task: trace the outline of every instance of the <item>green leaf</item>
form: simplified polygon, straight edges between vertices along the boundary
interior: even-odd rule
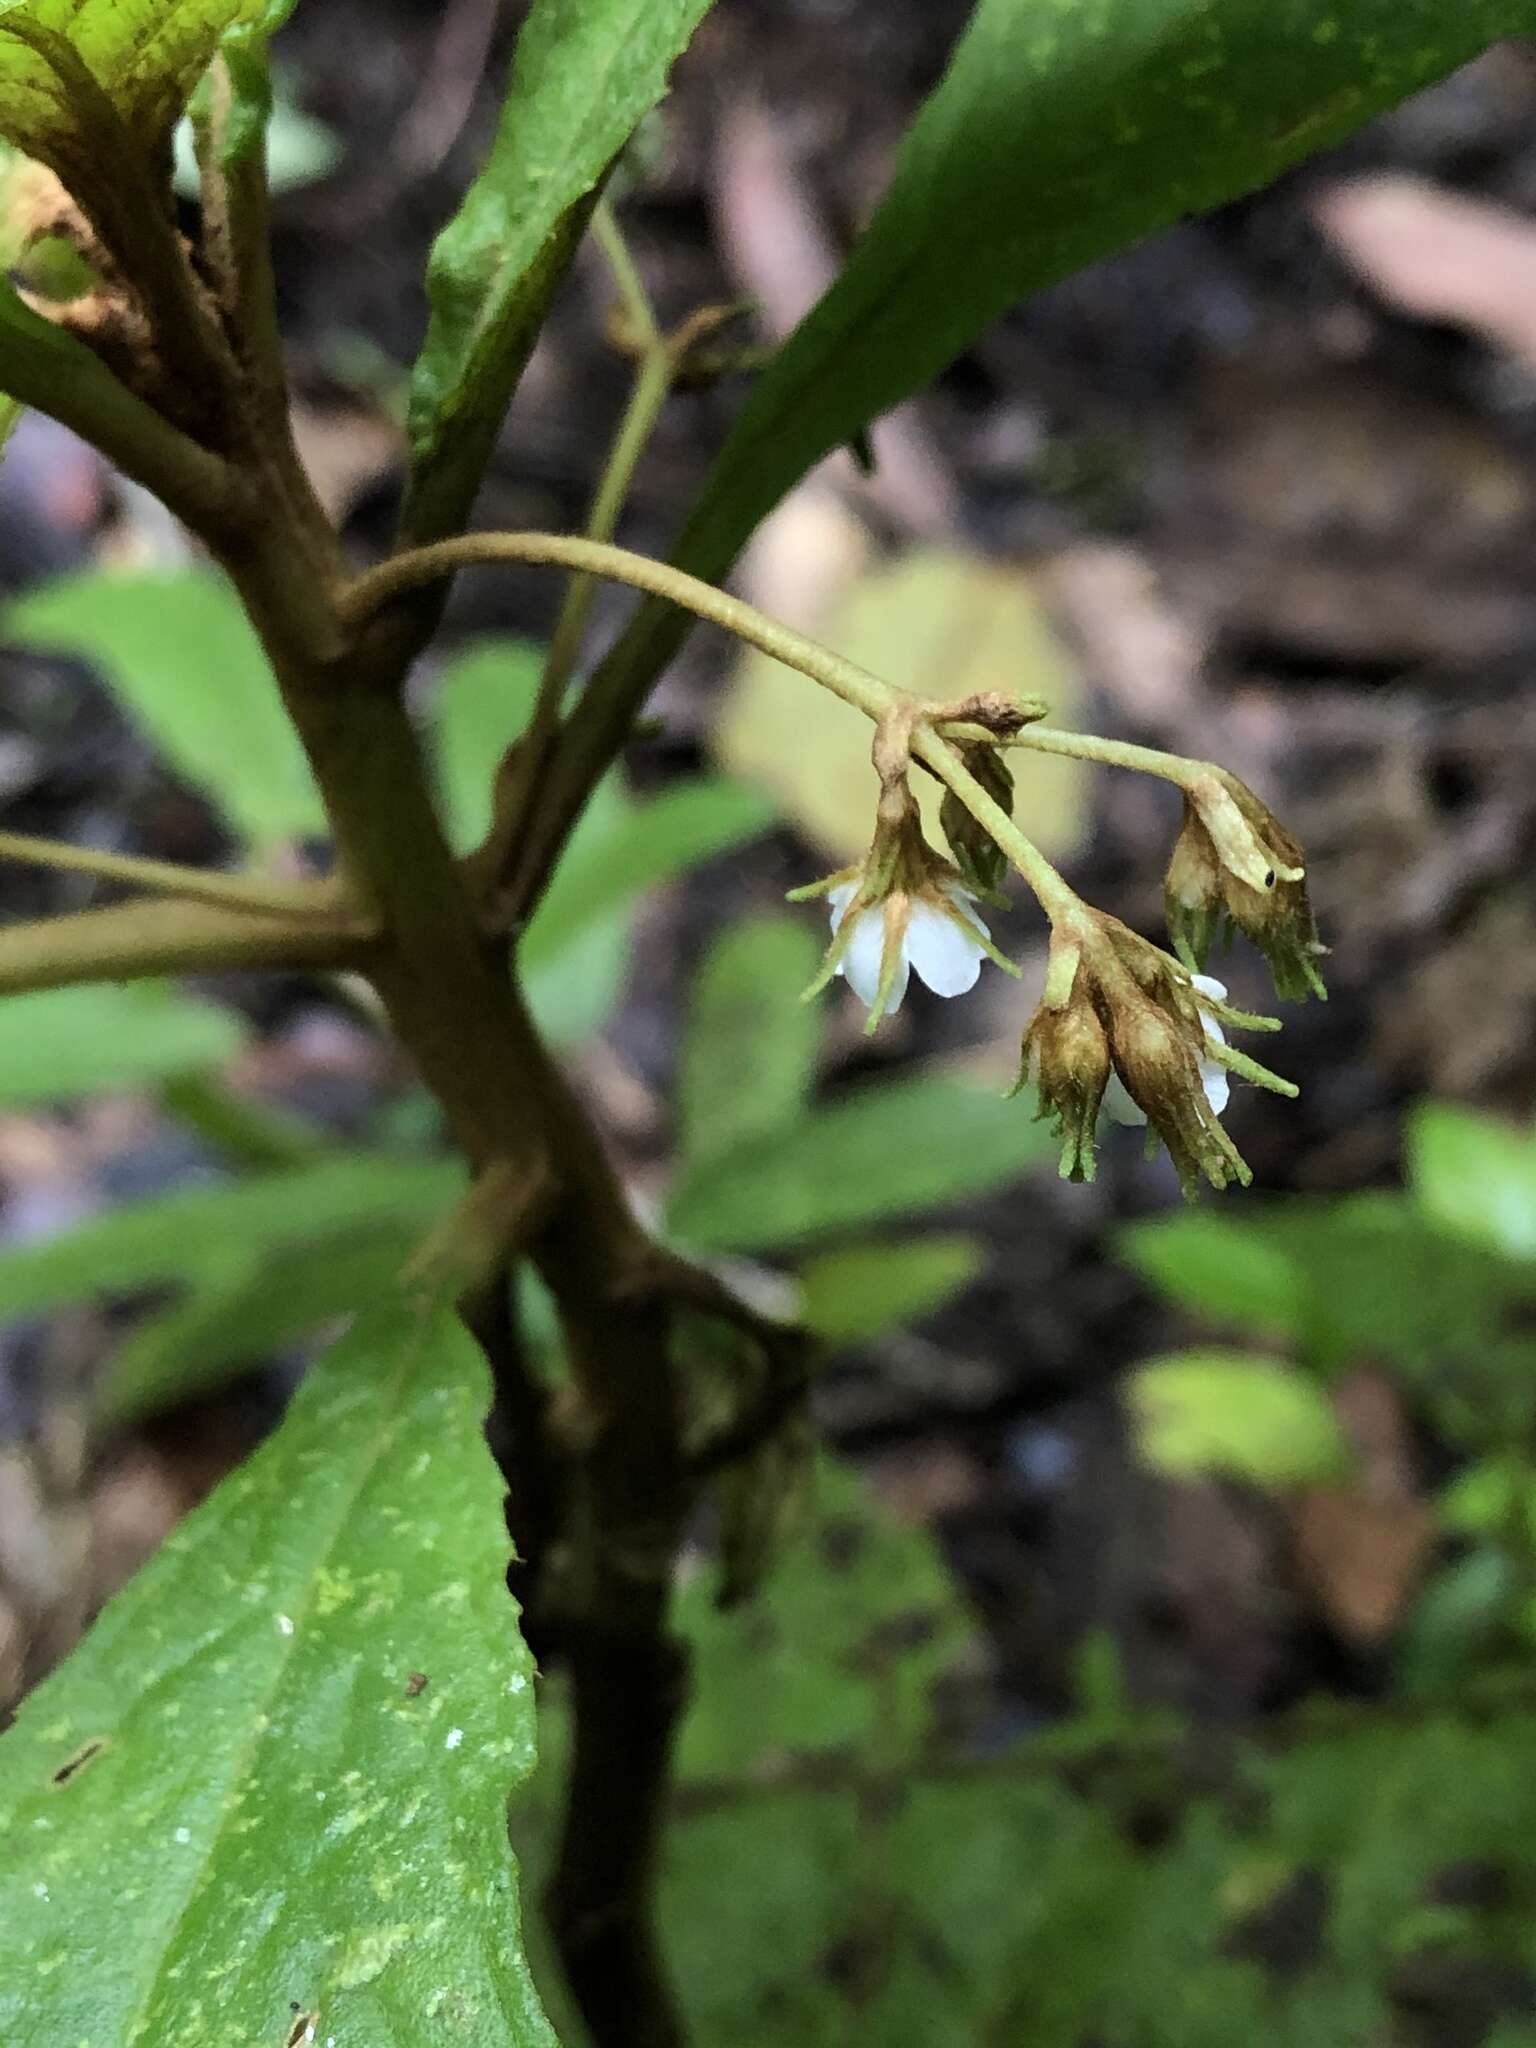
[[[227,1248],[217,1267],[198,1276],[185,1297],[145,1319],[115,1348],[94,1397],[97,1423],[117,1426],[222,1385],[241,1370],[290,1348],[339,1318],[363,1310],[386,1295],[425,1235],[430,1217],[409,1213],[353,1226],[344,1218],[295,1244]]]
[[[935,1720],[934,1688],[972,1643],[974,1632],[955,1584],[932,1537],[892,1517],[851,1467],[824,1456],[815,1465],[811,1508],[762,1593],[750,1606],[721,1613],[706,1579],[695,1577],[679,1593],[676,1623],[693,1644],[695,1709],[684,1725],[677,1761],[682,1780],[748,1775],[800,1755],[841,1751],[849,1755],[905,1757],[915,1750]]]
[[[1350,1464],[1349,1446],[1325,1392],[1308,1376],[1280,1362],[1217,1351],[1187,1351],[1151,1361],[1134,1370],[1126,1387],[1140,1452],[1149,1463],[1174,1477],[1219,1476],[1277,1488],[1322,1483],[1346,1475]]]
[[[1447,1104],[1425,1103],[1412,1112],[1407,1131],[1410,1183],[1417,1208],[1447,1230],[1519,1259],[1536,1259],[1536,1135],[1470,1110]]]
[[[759,836],[772,815],[763,799],[745,787],[717,778],[698,778],[636,806],[609,780],[596,791],[519,947],[519,961],[536,1019],[556,1044],[571,1044],[598,1031],[617,1005],[628,967],[631,916],[636,899],[700,862]]]
[[[123,986],[85,986],[9,996],[0,1005],[0,1107],[11,1108],[158,1083],[190,1071],[216,1066],[233,1057],[246,1036],[235,1012],[150,982]]]
[[[268,0],[10,0],[0,7],[0,132],[28,154],[53,162],[63,153],[91,147],[91,115],[40,54],[4,33],[7,13],[66,39],[149,153],[161,146],[225,33],[264,22],[274,10]]]
[[[410,445],[418,480],[429,465],[477,475],[586,217],[586,204],[635,127],[662,95],[670,65],[685,47],[709,0],[535,0],[518,39],[511,81],[490,157],[432,251],[427,283],[431,310],[427,335],[413,372],[409,411]]]
[[[432,701],[431,744],[446,829],[454,849],[464,854],[482,841],[490,825],[495,772],[508,749],[527,727],[544,659],[538,644],[511,636],[489,636],[463,649],[446,667]],[[620,1000],[628,962],[628,920],[622,909],[575,921],[564,931],[550,921],[547,897],[537,910],[520,947],[520,965],[531,1009],[542,1033],[557,1046],[575,1045],[600,1029]],[[632,807],[617,775],[608,775],[594,789],[566,850],[568,862],[622,831]]]
[[[628,974],[630,955],[630,918],[622,910],[574,933],[568,941],[524,967],[524,983],[533,1018],[548,1042],[561,1049],[576,1046],[601,1031],[620,1003]]]
[[[1443,1695],[1510,1648],[1509,1625],[1519,1589],[1516,1571],[1506,1553],[1484,1546],[1443,1566],[1412,1608],[1396,1657],[1396,1679],[1407,1696]]]
[[[787,1001],[812,979],[821,952],[804,921],[781,915],[759,915],[734,924],[716,939],[695,976],[679,1079],[680,1152],[691,1170],[776,1133],[801,1117],[813,1080],[820,1020],[812,1006]]]
[[[493,782],[500,760],[526,728],[535,700],[545,652],[536,642],[508,635],[485,637],[460,650],[445,669],[434,692],[431,711],[432,750],[448,836],[455,852],[467,853],[483,839],[491,823]],[[612,783],[606,780],[596,798],[605,802]]]
[[[618,1002],[628,964],[629,910],[636,897],[708,857],[731,849],[758,835],[771,820],[771,808],[757,792],[717,777],[695,778],[637,806],[626,794],[617,775],[601,781],[580,818],[566,853],[519,946],[519,963],[537,1022],[555,1044],[571,1045],[599,1030]],[[448,665],[434,698],[432,729],[438,784],[451,841],[462,852],[482,840],[491,820],[491,792],[496,765],[529,722],[543,655],[531,642],[498,637],[477,642]]]
[[[704,860],[736,848],[760,836],[773,820],[773,808],[763,796],[742,784],[720,777],[698,777],[677,785],[639,805],[611,806],[588,826],[584,818],[529,927],[519,955],[527,966],[535,966],[586,928]]]
[[[851,1246],[810,1259],[801,1270],[802,1298],[801,1321],[830,1344],[853,1343],[914,1320],[942,1306],[972,1282],[986,1265],[986,1248],[975,1237],[954,1234]]]
[[[685,1175],[668,1208],[669,1228],[680,1238],[707,1252],[773,1250],[830,1232],[936,1207],[985,1190],[1025,1169],[1045,1153],[1040,1127],[995,1095],[940,1076],[920,1076],[907,1080],[866,1086],[772,1137],[717,1157]]]
[[[1442,1528],[1456,1535],[1506,1542],[1518,1535],[1522,1548],[1531,1549],[1536,1535],[1536,1472],[1521,1453],[1511,1451],[1474,1460],[1440,1491],[1435,1503],[1436,1517]]]
[[[1171,1301],[1210,1320],[1277,1336],[1297,1336],[1306,1325],[1307,1281],[1279,1232],[1270,1228],[1273,1211],[1253,1221],[1202,1210],[1191,1210],[1125,1226],[1118,1235],[1117,1246],[1130,1265]]]
[[[753,391],[688,525],[677,559],[716,581],[759,521],[809,468],[910,392],[922,387],[1016,300],[1183,217],[1247,192],[1473,56],[1494,39],[1536,28],[1533,0],[1143,0],[981,0],[942,80],[905,140],[888,193],[838,279],[781,349]]]
[[[360,1231],[395,1221],[424,1230],[462,1190],[462,1172],[454,1161],[410,1159],[383,1153],[337,1153],[310,1166],[184,1189],[112,1210],[57,1238],[14,1246],[0,1253],[0,1316],[36,1313],[72,1302],[228,1277],[232,1255],[268,1257],[335,1231]]]
[[[367,2042],[370,2048],[546,2048],[553,2042],[521,1953],[516,1868],[505,1840],[505,1798],[534,1765],[532,1668],[505,1585],[507,1550],[499,1479],[482,1438],[489,1388],[482,1356],[454,1318],[394,1303],[366,1321],[313,1371],[277,1435],[197,1510],[102,1615],[78,1652],[31,1696],[0,1749],[0,2036],[16,2048],[127,2048],[135,2042]]]
[[[238,600],[228,584],[203,571],[121,574],[86,572],[52,582],[8,608],[8,633],[23,643],[89,660],[174,769],[222,810],[237,833],[259,844],[326,831],[325,816],[304,753],[284,710],[269,665]]]

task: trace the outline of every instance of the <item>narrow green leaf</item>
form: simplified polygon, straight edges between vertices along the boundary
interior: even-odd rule
[[[550,1043],[561,1049],[577,1046],[602,1030],[622,1000],[630,962],[630,917],[621,909],[575,931],[560,946],[546,950],[540,958],[524,963],[523,976],[529,1005],[538,1028]]]
[[[699,862],[757,838],[771,818],[771,808],[753,791],[720,778],[696,778],[636,806],[611,777],[595,794],[572,837],[571,844],[523,938],[518,957],[536,1019],[557,1045],[573,1044],[600,1029],[619,1003],[628,969],[633,908],[644,893],[678,877]]]
[[[636,898],[702,860],[751,840],[771,822],[771,805],[744,785],[713,777],[695,778],[637,806],[616,775],[609,775],[593,791],[562,861],[519,946],[519,965],[536,1021],[558,1046],[574,1045],[601,1029],[620,999],[628,966],[630,908]],[[431,742],[446,827],[455,850],[466,852],[482,840],[490,824],[496,765],[528,725],[544,654],[533,642],[495,635],[470,645],[448,665],[435,691],[431,714]]]
[[[107,1609],[76,1654],[27,1701],[0,1751],[0,2037],[16,2048],[129,2048],[130,2042],[367,2043],[370,2048],[548,2048],[553,2040],[521,1955],[516,1866],[506,1843],[505,1798],[534,1764],[532,1667],[506,1590],[501,1485],[481,1435],[490,1390],[482,1357],[454,1318],[393,1305],[366,1321],[313,1372],[277,1435],[199,1509]]]
[[[1473,56],[1497,37],[1536,29],[1534,0],[981,0],[943,78],[906,139],[888,192],[842,274],[782,348],[752,394],[687,528],[677,559],[715,581],[771,506],[814,464],[937,373],[1014,301],[1172,222],[1247,192]]]
[[[511,82],[488,161],[434,247],[428,273],[430,325],[412,377],[409,424],[417,485],[431,468],[477,475],[586,217],[585,204],[641,119],[662,96],[668,71],[687,43],[710,0],[535,0],[518,39]]]
[[[942,1306],[975,1279],[985,1264],[985,1247],[973,1236],[952,1234],[851,1246],[815,1257],[802,1268],[802,1319],[808,1328],[830,1343],[853,1343],[913,1320]]]
[[[711,1160],[698,1171],[686,1173],[669,1206],[669,1227],[679,1238],[709,1252],[775,1250],[830,1232],[928,1209],[984,1190],[1016,1174],[1044,1155],[1041,1128],[997,1096],[936,1075],[865,1087],[773,1137]]]
[[[1479,1113],[1448,1104],[1421,1104],[1410,1118],[1407,1135],[1410,1181],[1416,1207],[1446,1230],[1519,1259],[1536,1259],[1536,1135]]]
[[[763,915],[745,919],[718,936],[694,978],[679,1080],[680,1152],[690,1171],[698,1171],[713,1159],[775,1134],[801,1117],[812,1085],[820,1022],[813,1007],[790,1000],[811,981],[821,950],[803,921],[782,915]]]
[[[1372,1193],[1335,1201],[1292,1201],[1266,1205],[1247,1223],[1217,1216],[1168,1219],[1132,1228],[1123,1239],[1133,1263],[1179,1304],[1263,1338],[1285,1337],[1319,1370],[1334,1372],[1357,1360],[1387,1361],[1431,1385],[1502,1387],[1501,1403],[1517,1388],[1531,1386],[1528,1316],[1533,1287],[1530,1267],[1441,1227],[1398,1194]]]
[[[1269,1487],[1287,1487],[1326,1482],[1346,1475],[1350,1464],[1349,1446],[1325,1392],[1312,1378],[1281,1362],[1221,1351],[1189,1351],[1146,1362],[1129,1377],[1127,1395],[1140,1451],[1148,1463],[1176,1477],[1221,1476]]]
[[[209,573],[190,571],[120,575],[86,572],[52,582],[8,608],[6,632],[26,644],[88,659],[171,765],[226,815],[235,830],[256,844],[325,832],[325,816],[301,746],[284,711],[266,658],[232,589]]]
[[[495,772],[510,746],[528,726],[543,663],[543,651],[536,643],[511,636],[488,636],[467,646],[447,665],[432,699],[430,733],[440,799],[450,843],[462,854],[477,846],[490,826]],[[569,921],[551,911],[548,896],[538,907],[520,946],[520,968],[534,1018],[547,1039],[559,1047],[577,1044],[600,1030],[620,999],[628,963],[629,921],[622,900],[584,914],[578,889]],[[594,789],[573,835],[562,869],[574,862],[579,872],[590,861],[601,874],[604,864],[596,851],[621,841],[634,809],[617,775],[608,775]]]
[[[1484,1546],[1442,1566],[1410,1612],[1395,1661],[1395,1682],[1408,1697],[1445,1696],[1481,1666],[1509,1650],[1509,1627],[1517,1591],[1516,1570],[1505,1551]]]
[[[363,1230],[397,1220],[423,1230],[463,1188],[462,1172],[453,1161],[407,1159],[384,1153],[339,1153],[307,1167],[183,1189],[106,1212],[58,1238],[11,1247],[0,1255],[0,1316],[36,1313],[68,1303],[227,1276],[232,1252],[269,1256],[337,1230]]]
[[[1297,1336],[1305,1326],[1308,1284],[1281,1235],[1268,1227],[1270,1219],[1246,1220],[1201,1210],[1191,1210],[1125,1226],[1117,1236],[1118,1249],[1134,1269],[1172,1301],[1213,1321],[1281,1336]]]
[[[536,642],[507,635],[486,637],[465,646],[445,668],[434,691],[431,709],[431,733],[438,785],[450,842],[458,853],[466,853],[482,840],[491,823],[494,775],[501,760],[529,723],[545,652]]]
[[[223,1063],[237,1052],[246,1036],[235,1012],[157,984],[85,986],[10,996],[0,1003],[0,1107],[11,1108],[105,1091],[136,1088]]]
[[[226,31],[263,22],[273,10],[269,0],[9,0],[0,7],[0,132],[28,154],[52,162],[63,152],[90,149],[90,109],[77,103],[40,54],[4,33],[7,13],[66,39],[122,116],[151,152],[165,139]]]
[[[344,1315],[360,1312],[387,1294],[428,1229],[428,1217],[408,1214],[351,1228],[344,1220],[297,1243],[268,1248],[228,1246],[218,1268],[198,1277],[187,1296],[144,1320],[115,1348],[95,1397],[95,1414],[100,1423],[119,1425],[224,1384],[242,1369],[285,1351]]]
[[[703,860],[732,850],[760,836],[775,817],[771,803],[757,791],[727,778],[705,776],[681,783],[639,805],[630,805],[577,834],[529,928],[521,954],[532,965],[569,941],[577,932],[661,884],[673,880]]]

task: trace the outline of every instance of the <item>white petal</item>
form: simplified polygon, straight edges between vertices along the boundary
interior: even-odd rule
[[[1230,1080],[1227,1070],[1213,1061],[1202,1061],[1200,1067],[1201,1079],[1208,1102],[1213,1112],[1219,1116],[1227,1106],[1230,1094]]]
[[[956,884],[949,884],[944,891],[960,911],[966,922],[975,926],[983,937],[990,938],[990,928],[975,909],[977,899],[968,891]]]
[[[970,936],[962,924],[930,904],[920,901],[913,904],[904,949],[920,978],[936,994],[950,998],[967,992],[976,985],[984,955],[978,939]]]
[[[1117,1072],[1111,1072],[1101,1107],[1113,1120],[1124,1125],[1137,1126],[1145,1125],[1147,1121],[1146,1113],[1133,1100]]]
[[[868,1008],[873,1006],[878,991],[885,940],[885,921],[882,907],[872,907],[858,913],[839,971],[845,975],[851,987]],[[904,956],[897,972],[885,1014],[890,1014],[898,1007],[907,986],[908,964]]]
[[[837,885],[827,892],[827,899],[832,927],[835,933],[841,922],[843,916],[857,891],[858,885],[855,880]]]
[[[1201,1080],[1212,1111],[1219,1115],[1226,1109],[1230,1096],[1230,1078],[1227,1070],[1215,1061],[1203,1060],[1200,1065]],[[1225,999],[1226,987],[1211,976],[1197,975],[1192,977],[1194,987],[1207,996]],[[1219,1022],[1202,1012],[1201,1022],[1207,1040],[1225,1045],[1225,1035]]]

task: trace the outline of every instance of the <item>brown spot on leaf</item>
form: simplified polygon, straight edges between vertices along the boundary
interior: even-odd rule
[[[85,1743],[54,1770],[51,1782],[56,1786],[62,1786],[69,1782],[88,1766],[106,1747],[106,1740],[98,1738]]]
[[[417,1698],[430,1682],[428,1674],[418,1671],[413,1671],[408,1676],[405,1687],[405,1697]]]

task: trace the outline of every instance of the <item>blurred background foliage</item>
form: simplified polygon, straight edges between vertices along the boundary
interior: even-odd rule
[[[873,476],[834,463],[769,522],[742,573],[753,599],[914,688],[1039,690],[1059,718],[1232,763],[1308,840],[1334,999],[1288,1017],[1276,1063],[1304,1084],[1296,1109],[1240,1093],[1232,1119],[1259,1186],[1192,1211],[1124,1133],[1094,1189],[1062,1189],[1026,1103],[1003,1104],[1030,995],[991,973],[963,1005],[912,999],[874,1042],[842,993],[802,1008],[825,926],[783,892],[860,850],[872,781],[859,722],[762,661],[696,638],[664,684],[624,772],[604,786],[521,946],[533,1007],[598,1110],[639,1202],[673,1238],[820,1339],[813,1482],[783,1506],[783,1556],[760,1597],[722,1609],[719,1532],[701,1527],[680,1607],[698,1662],[663,1885],[667,1940],[701,2044],[992,2042],[1058,2048],[1197,2048],[1242,2037],[1323,2048],[1536,2048],[1536,904],[1529,555],[1536,538],[1536,62],[1506,47],[1277,188],[1090,271],[1016,312],[877,436]],[[108,1594],[272,1424],[319,1341],[391,1276],[459,1186],[435,1114],[351,985],[221,981],[63,992],[0,1002],[0,1706],[52,1666]],[[240,613],[157,514],[60,433],[23,419],[0,467],[0,824],[115,850],[291,873],[321,856],[322,813]],[[485,142],[514,9],[311,0],[286,34],[279,250],[306,455],[360,559],[388,528],[423,246]],[[790,325],[871,199],[966,10],[921,0],[721,0],[628,173],[624,218],[666,309],[748,291],[767,333]],[[485,829],[490,767],[525,721],[558,589],[533,573],[466,578],[415,704],[456,845]],[[626,374],[601,337],[607,285],[583,266],[535,360],[487,490],[487,524],[568,526],[580,519]],[[1017,810],[1088,894],[1153,934],[1172,817],[1163,793],[1039,760]],[[663,552],[740,391],[683,395],[666,413],[621,537]],[[555,1686],[541,1696],[541,1771],[513,1833],[537,1873],[566,1732]],[[95,884],[6,866],[0,905],[16,918],[101,900]],[[1020,908],[998,937],[1037,976],[1043,932]],[[542,1303],[527,1291],[527,1331],[558,1373]],[[1261,981],[1241,954],[1223,968],[1246,1005]],[[625,614],[602,592],[594,645]]]

